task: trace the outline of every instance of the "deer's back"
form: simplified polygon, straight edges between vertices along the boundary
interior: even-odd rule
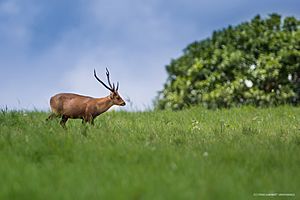
[[[94,99],[94,98],[87,96],[80,95],[71,93],[61,93],[51,97],[50,102],[51,109],[54,113],[62,115],[66,115],[70,117],[74,117],[75,118],[84,116],[84,115],[88,102]]]

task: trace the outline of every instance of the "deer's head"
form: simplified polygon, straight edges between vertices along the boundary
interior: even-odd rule
[[[119,87],[119,83],[117,81],[117,85],[115,88],[115,83],[111,84],[109,76],[109,72],[107,68],[106,69],[106,74],[108,82],[108,86],[102,81],[97,77],[95,69],[94,70],[94,75],[97,80],[107,89],[111,92],[110,93],[109,97],[114,105],[125,106],[126,104],[124,100],[121,97],[118,92]]]

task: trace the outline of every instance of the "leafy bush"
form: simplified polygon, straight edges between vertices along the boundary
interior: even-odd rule
[[[259,15],[253,18],[250,22],[246,22],[234,27],[230,26],[219,31],[214,31],[211,37],[201,41],[197,41],[187,46],[182,56],[177,59],[172,60],[170,64],[166,67],[168,74],[168,79],[164,86],[163,90],[159,92],[156,103],[156,107],[162,109],[170,108],[174,110],[201,104],[209,108],[228,107],[251,104],[257,106],[262,106],[286,104],[299,104],[300,100],[300,21],[293,17],[286,17],[282,20],[280,15],[276,14],[271,14],[268,18],[262,19]]]

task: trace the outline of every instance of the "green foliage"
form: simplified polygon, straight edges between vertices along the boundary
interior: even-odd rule
[[[57,121],[45,122],[48,113],[32,112],[0,112],[0,199],[20,199],[24,200],[47,199],[146,199],[255,199],[252,193],[269,193],[280,192],[298,195],[300,186],[300,156],[300,108],[286,106],[269,109],[258,109],[251,107],[218,110],[214,111],[201,108],[195,108],[177,112],[167,111],[160,111],[139,113],[113,112],[106,113],[95,120],[95,126],[86,126],[81,124],[81,120],[70,120],[67,124],[68,130],[63,130]],[[287,199],[287,197],[276,197],[276,199]]]
[[[156,107],[162,109],[180,109],[200,104],[210,108],[246,105],[264,106],[286,104],[300,104],[300,21],[293,17],[287,17],[282,20],[278,14],[271,14],[268,18],[262,19],[258,15],[249,22],[243,23],[235,27],[230,26],[219,31],[215,31],[210,38],[190,44],[184,51],[183,55],[177,59],[173,60],[166,68],[169,75],[167,82],[157,98]]]

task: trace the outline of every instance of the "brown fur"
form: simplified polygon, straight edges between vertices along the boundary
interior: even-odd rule
[[[94,125],[94,119],[101,114],[107,111],[111,106],[116,105],[121,106],[125,106],[125,103],[118,93],[118,84],[116,90],[114,86],[115,85],[111,86],[109,79],[109,73],[107,69],[107,77],[110,87],[105,84],[96,76],[96,72],[94,70],[94,75],[98,81],[111,91],[110,95],[106,97],[100,98],[96,98],[70,93],[61,93],[57,94],[50,99],[50,104],[52,112],[50,116],[46,119],[48,120],[52,119],[56,117],[61,117],[60,124],[65,128],[65,124],[69,118],[74,119],[82,119],[82,122],[88,122]]]
[[[125,104],[124,100],[123,100],[116,91],[108,96],[103,98],[96,98],[69,93],[61,93],[51,97],[50,102],[52,113],[48,118],[49,119],[56,117],[62,117],[60,124],[65,128],[65,124],[69,118],[74,119],[81,119],[85,122],[89,122],[93,124],[96,117],[104,112],[106,112],[111,106],[116,105],[124,106]]]

